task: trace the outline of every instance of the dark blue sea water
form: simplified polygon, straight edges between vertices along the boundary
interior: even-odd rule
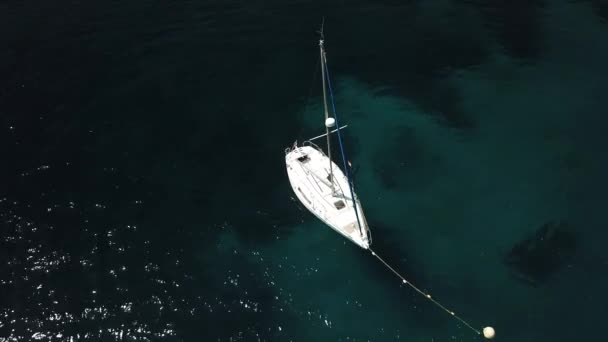
[[[70,1],[10,0],[0,3],[0,341],[476,341],[482,339],[399,281],[368,254],[323,225],[294,200],[284,167],[284,147],[323,132],[317,29],[325,16],[326,48],[341,122],[350,125],[345,132],[346,150],[356,169],[355,183],[374,237],[374,249],[415,284],[477,327],[495,326],[498,341],[601,341],[608,310],[608,267],[606,211],[608,156],[606,152],[608,52],[608,3],[602,0],[388,1]]]

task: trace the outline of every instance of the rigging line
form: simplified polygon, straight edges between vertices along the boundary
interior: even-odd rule
[[[319,40],[319,44],[321,64],[322,83],[323,95],[323,102],[326,132],[327,137],[327,150],[329,162],[330,175],[331,179],[331,188],[332,194],[335,194],[334,179],[332,162],[331,145],[331,139],[329,131],[330,126],[327,124],[329,119],[329,115],[328,111],[326,93],[326,78],[325,73],[326,69],[325,65],[326,61],[324,46],[324,40]]]
[[[354,209],[357,222],[360,233],[363,239],[363,233],[358,211],[357,206],[357,199],[355,196],[353,188],[354,187],[346,161],[345,153],[342,141],[341,132],[334,100],[330,77],[326,58],[327,57],[323,56],[324,59],[325,75],[327,79],[329,92],[332,105],[333,114],[335,119],[335,123],[337,127],[337,134],[342,157],[343,164],[348,182]]]
[[[321,29],[316,32],[320,34],[320,39],[323,40],[324,40],[324,15],[322,18]]]
[[[481,332],[459,316],[455,314],[455,312],[448,309],[440,303],[431,297],[431,295],[426,293],[407,280],[401,275],[392,267],[387,263],[376,253],[370,248],[371,254],[375,257],[391,271],[398,277],[402,280],[402,283],[407,285],[430,301],[444,311],[454,317],[470,329],[479,335],[481,335]]]

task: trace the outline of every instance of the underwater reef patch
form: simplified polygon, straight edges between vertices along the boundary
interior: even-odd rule
[[[576,238],[568,225],[562,222],[555,222],[551,221],[544,224],[530,236],[515,244],[507,254],[504,261],[513,275],[517,278],[535,286],[547,280],[571,261],[577,246]]]

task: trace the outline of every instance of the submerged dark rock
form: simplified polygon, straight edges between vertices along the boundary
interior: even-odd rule
[[[537,285],[546,280],[556,272],[566,265],[572,258],[576,249],[576,238],[567,225],[561,222],[550,222],[544,224],[530,237],[528,237],[515,245],[506,256],[504,261],[515,276],[533,285]]]

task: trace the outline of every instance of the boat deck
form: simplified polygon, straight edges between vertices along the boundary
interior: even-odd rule
[[[368,229],[360,203],[357,200],[357,212],[355,214],[354,203],[350,195],[348,180],[340,168],[332,161],[333,175],[333,191],[329,167],[329,158],[320,151],[310,146],[301,146],[290,151],[286,156],[287,170],[291,184],[297,196],[307,209],[328,225],[363,248],[367,248],[369,244],[367,233]],[[357,220],[358,213],[363,233],[362,235]]]

